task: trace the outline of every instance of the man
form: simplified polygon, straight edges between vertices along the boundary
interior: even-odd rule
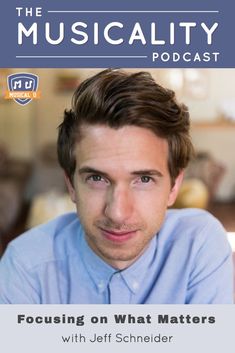
[[[65,173],[65,177],[70,195],[77,208],[77,214],[67,214],[29,231],[11,243],[1,261],[0,274],[0,299],[2,303],[134,303],[182,303],[232,303],[232,271],[231,252],[224,230],[218,221],[205,211],[191,209],[166,211],[174,204],[183,176],[183,172],[192,154],[193,150],[189,135],[189,116],[186,106],[177,104],[173,92],[158,86],[148,73],[128,74],[118,70],[105,70],[82,83],[75,92],[71,111],[65,111],[63,123],[59,126],[58,147],[59,161]]]

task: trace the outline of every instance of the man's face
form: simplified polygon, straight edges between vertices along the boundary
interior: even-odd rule
[[[144,252],[150,241],[159,230],[163,221],[167,207],[174,203],[183,175],[179,175],[172,189],[167,163],[168,159],[168,145],[166,140],[158,137],[148,129],[132,126],[126,126],[116,130],[103,125],[82,127],[83,138],[75,146],[76,168],[72,185],[66,177],[71,197],[76,204],[79,217],[84,229],[87,241],[95,253],[112,266],[119,269],[126,268],[132,263]]]

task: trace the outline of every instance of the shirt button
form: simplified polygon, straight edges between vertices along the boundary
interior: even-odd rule
[[[105,288],[104,287],[104,283],[103,282],[99,282],[98,284],[98,288],[101,289]]]
[[[117,273],[115,277],[118,279],[122,278],[121,277],[120,273]]]
[[[135,281],[134,281],[132,285],[133,289],[135,290],[139,288],[139,283]]]

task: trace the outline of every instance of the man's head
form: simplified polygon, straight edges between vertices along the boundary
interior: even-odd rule
[[[97,254],[113,266],[119,268],[125,268],[141,255],[162,224],[167,207],[174,203],[182,178],[182,172],[187,165],[193,150],[189,135],[189,115],[185,106],[176,104],[173,92],[165,89],[155,83],[149,74],[143,72],[131,74],[116,70],[106,70],[81,83],[75,93],[73,99],[72,110],[65,111],[64,122],[59,126],[58,149],[58,155],[60,163],[65,172],[67,183],[72,199],[76,204],[79,216],[84,229],[88,243]]]

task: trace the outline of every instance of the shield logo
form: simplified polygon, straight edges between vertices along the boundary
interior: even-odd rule
[[[13,74],[8,76],[7,81],[9,91],[13,92],[14,93],[14,97],[13,98],[15,102],[21,105],[25,105],[29,103],[33,98],[35,94],[35,98],[36,97],[36,93],[38,89],[39,79],[40,78],[36,75],[28,73],[16,73],[18,74]],[[17,92],[18,94],[19,97],[17,97]]]

